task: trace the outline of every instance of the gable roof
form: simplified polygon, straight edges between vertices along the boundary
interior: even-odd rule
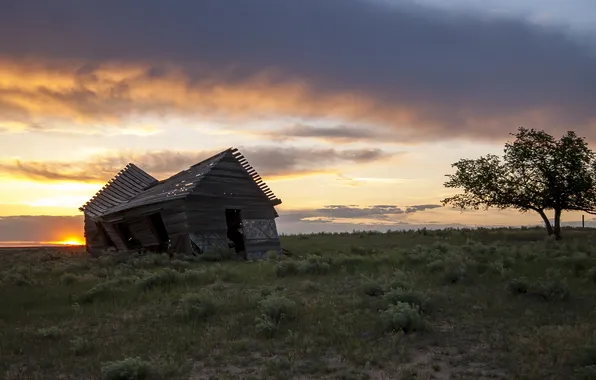
[[[253,180],[266,197],[275,205],[282,203],[268,187],[257,173],[238,150],[234,148],[229,148],[194,165],[164,180],[158,182],[152,186],[130,198],[125,202],[116,205],[104,211],[103,215],[111,214],[133,208],[142,206],[186,197],[199,185],[201,181],[221,159],[229,155],[234,158]]]
[[[87,202],[78,209],[93,217],[101,216],[109,209],[126,202],[157,182],[157,180],[135,165],[130,162]]]

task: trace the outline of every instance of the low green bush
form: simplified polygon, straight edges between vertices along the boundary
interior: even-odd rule
[[[150,380],[155,373],[150,363],[142,360],[138,357],[128,358],[123,360],[114,362],[109,362],[102,365],[102,375],[104,380]]]
[[[182,296],[179,300],[176,306],[175,313],[176,316],[184,320],[189,321],[203,320],[210,316],[215,314],[216,310],[216,306],[214,302],[209,299],[204,295],[195,293],[189,293]]]
[[[408,303],[404,302],[398,302],[395,304],[391,304],[386,310],[381,313],[380,318],[383,327],[386,331],[393,332],[403,331],[405,333],[423,331],[427,329],[427,326],[421,315],[419,308]]]

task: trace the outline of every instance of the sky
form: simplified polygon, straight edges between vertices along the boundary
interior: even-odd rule
[[[514,226],[540,224],[540,216],[509,211],[463,212],[442,206],[440,200],[457,192],[442,186],[457,159],[502,153],[503,144],[519,126],[544,129],[558,137],[570,129],[596,143],[596,4],[591,0],[254,0],[89,1],[1,0],[0,21],[0,245],[62,241],[82,239],[82,214],[77,209],[130,161],[161,180],[223,149],[238,147],[283,202],[279,207],[278,229],[283,233],[479,226]],[[578,222],[580,214],[565,214],[566,222]]]

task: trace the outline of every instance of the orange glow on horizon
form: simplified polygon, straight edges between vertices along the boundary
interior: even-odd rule
[[[63,245],[78,246],[85,245],[85,240],[79,237],[74,237],[70,236],[72,237],[68,237],[63,240],[57,242],[57,244]]]

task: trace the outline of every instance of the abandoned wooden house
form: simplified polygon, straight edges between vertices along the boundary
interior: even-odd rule
[[[236,148],[230,148],[198,163],[164,180],[159,181],[131,163],[124,168],[84,205],[80,209],[84,214],[84,227],[87,251],[95,255],[110,248],[122,251],[139,251],[172,252],[188,254],[201,254],[216,250],[233,249],[248,260],[262,258],[270,251],[281,252],[280,242],[275,221],[278,214],[274,207],[281,203],[243,156]]]

